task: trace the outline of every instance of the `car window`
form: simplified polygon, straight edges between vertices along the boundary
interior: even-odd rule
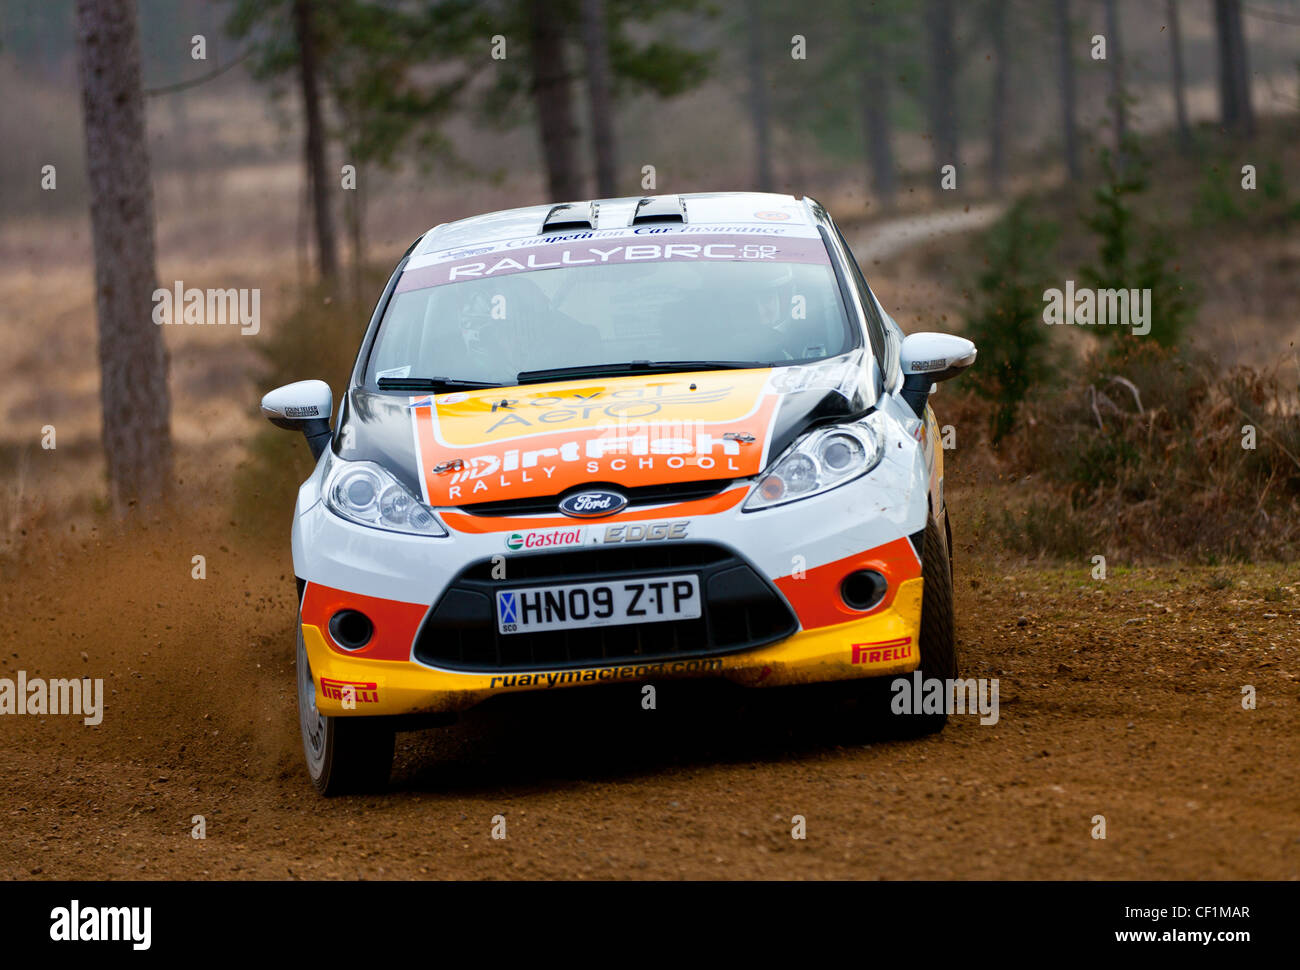
[[[904,335],[901,329],[875,298],[873,292],[873,300],[883,322],[886,341],[887,351],[883,364],[886,386],[893,388],[901,379],[901,346]]]
[[[441,264],[408,270],[387,309],[370,358],[369,377],[437,377],[510,384],[520,371],[641,361],[718,360],[768,365],[806,362],[842,354],[861,344],[856,327],[850,326],[829,257],[820,238],[735,237],[724,243],[708,242],[709,237],[675,236],[671,242],[618,237],[558,249],[556,244],[539,246],[527,256],[518,250],[449,267]],[[551,263],[553,268],[527,270],[527,266]],[[611,255],[615,249],[626,250],[624,260]],[[502,263],[509,263],[500,274],[491,271]]]
[[[885,335],[885,327],[880,315],[879,309],[857,261],[838,227],[833,227],[836,237],[847,258],[850,268],[850,276],[858,290],[863,305],[866,311],[868,336],[875,358],[882,363],[882,370],[887,359],[887,343]]]

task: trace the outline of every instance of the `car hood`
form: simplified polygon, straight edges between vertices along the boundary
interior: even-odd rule
[[[594,378],[453,393],[402,395],[356,387],[349,391],[334,441],[335,452],[343,459],[376,461],[387,468],[432,507],[446,507],[557,495],[581,486],[607,485],[624,489],[746,477],[758,474],[811,424],[862,415],[873,403],[872,387],[860,351],[811,365]]]

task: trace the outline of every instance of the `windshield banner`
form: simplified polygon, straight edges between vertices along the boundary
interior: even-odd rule
[[[829,265],[828,255],[819,237],[777,237],[753,234],[711,234],[650,237],[625,233],[621,236],[593,239],[568,239],[536,246],[524,251],[482,253],[466,258],[406,269],[394,290],[399,293],[459,282],[541,270],[617,263],[743,261]]]

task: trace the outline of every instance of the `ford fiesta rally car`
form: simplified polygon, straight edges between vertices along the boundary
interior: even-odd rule
[[[712,676],[755,687],[880,677],[918,670],[940,678],[956,676],[950,547],[937,425],[926,400],[934,385],[974,363],[974,344],[946,333],[904,335],[872,293],[835,224],[816,201],[768,194],[720,193],[616,199],[509,210],[438,226],[418,238],[397,266],[374,311],[332,430],[330,389],[321,381],[303,381],[267,393],[261,408],[276,425],[303,430],[318,462],[298,494],[291,545],[301,604],[297,656],[301,732],[311,780],[324,794],[383,786],[391,769],[395,730],[418,716],[444,716],[504,693],[614,682]],[[941,728],[944,714],[922,714],[921,731]]]

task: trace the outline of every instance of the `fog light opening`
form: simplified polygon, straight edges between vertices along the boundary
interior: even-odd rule
[[[845,604],[853,610],[864,612],[874,608],[882,601],[887,590],[887,582],[883,575],[873,570],[858,570],[846,576],[841,584],[841,596]]]
[[[370,640],[373,633],[373,624],[365,614],[349,609],[339,611],[332,616],[328,624],[330,635],[339,646],[349,650],[356,650],[365,646]]]

